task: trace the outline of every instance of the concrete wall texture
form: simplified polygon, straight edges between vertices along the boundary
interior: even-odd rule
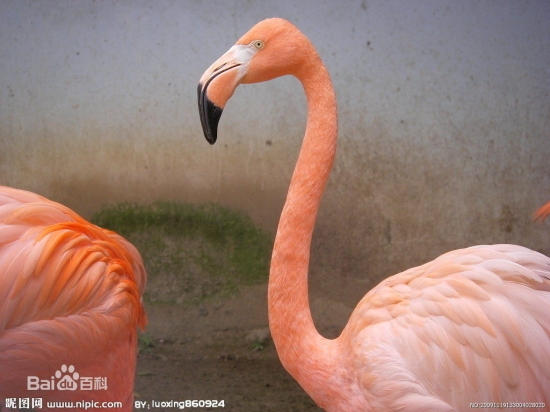
[[[290,19],[315,43],[333,78],[339,104],[340,138],[337,157],[314,235],[311,288],[352,304],[376,281],[456,248],[485,243],[517,243],[550,254],[550,224],[532,224],[530,214],[550,196],[550,1],[421,0],[417,1],[274,1],[114,0],[110,1],[0,0],[0,183],[37,192],[60,202],[88,217],[103,205],[125,201],[147,203],[156,200],[213,201],[248,211],[255,221],[274,233],[304,131],[306,111],[304,93],[295,78],[284,78],[265,84],[240,87],[222,115],[217,146],[210,147],[202,136],[196,101],[196,85],[202,72],[256,22],[273,15]]]

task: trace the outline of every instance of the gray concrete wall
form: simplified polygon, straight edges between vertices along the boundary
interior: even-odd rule
[[[333,77],[339,103],[340,141],[336,163],[321,210],[314,241],[311,285],[316,292],[331,293],[352,303],[376,280],[430,259],[448,250],[480,243],[513,242],[550,253],[550,224],[536,225],[529,220],[533,211],[550,197],[550,11],[549,1],[304,1],[160,1],[132,0],[108,1],[2,0],[0,4],[0,183],[34,191],[70,206],[87,218],[103,204],[126,201],[147,203],[154,200],[214,201],[246,210],[265,227],[274,232],[304,129],[305,100],[297,80],[287,77],[267,84],[240,87],[221,117],[218,145],[210,147],[202,137],[196,105],[196,84],[203,71],[257,21],[274,15],[292,20],[313,40]]]

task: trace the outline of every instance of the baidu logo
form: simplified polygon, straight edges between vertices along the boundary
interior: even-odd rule
[[[36,376],[27,376],[27,390],[49,390],[70,391],[74,391],[78,389],[83,390],[107,390],[107,377],[81,377],[73,365],[62,365],[49,380],[47,379],[41,379]]]
[[[68,367],[66,365],[62,365],[60,370],[55,371],[55,376],[58,380],[57,385],[57,390],[70,390],[75,391],[78,387],[77,382],[79,378],[79,373],[75,371],[73,364]]]

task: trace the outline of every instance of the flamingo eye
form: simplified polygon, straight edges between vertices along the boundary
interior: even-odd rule
[[[252,42],[252,46],[258,50],[261,50],[264,46],[264,42],[260,40],[256,40]]]

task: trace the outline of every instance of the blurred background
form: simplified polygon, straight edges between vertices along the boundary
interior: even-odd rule
[[[36,192],[70,207],[87,218],[109,205],[128,201],[145,207],[158,200],[199,204],[212,202],[247,214],[273,238],[305,127],[306,111],[304,93],[297,79],[287,77],[263,84],[240,86],[223,112],[216,146],[210,146],[203,137],[197,109],[196,87],[202,72],[256,22],[274,15],[291,20],[311,39],[332,75],[339,106],[339,145],[336,161],[320,211],[313,242],[310,281],[314,317],[320,326],[341,328],[358,300],[381,279],[432,259],[446,251],[476,244],[515,243],[550,254],[550,223],[532,223],[532,213],[550,197],[550,1],[454,1],[310,0],[301,1],[89,0],[1,0],[0,5],[0,184]],[[242,298],[248,307],[234,301],[231,306],[197,307],[187,320],[190,331],[219,311],[229,318],[212,322],[214,328],[267,326],[264,285]],[[186,329],[168,309],[149,308],[150,328],[155,338]],[[163,342],[190,342],[181,337],[158,339]],[[204,348],[212,341],[197,341]],[[217,359],[234,360],[233,354]],[[163,288],[174,288],[169,279]]]

